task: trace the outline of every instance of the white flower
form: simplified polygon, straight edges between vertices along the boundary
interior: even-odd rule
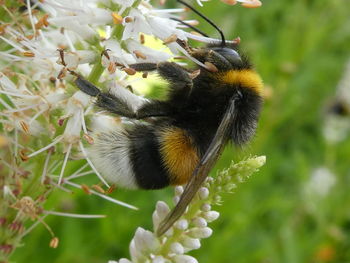
[[[336,178],[334,174],[328,169],[325,167],[320,167],[315,169],[312,173],[310,178],[305,187],[306,192],[312,196],[320,197],[324,197],[327,196],[332,187],[334,186],[336,182]]]
[[[124,22],[125,29],[124,29],[123,33],[122,40],[131,39],[138,39],[140,33],[142,33],[150,35],[152,34],[152,31],[150,26],[147,22],[145,17],[142,13],[141,10],[135,9],[134,8],[130,11],[129,16],[133,18],[132,22],[126,23]]]
[[[326,140],[330,142],[331,143],[338,143],[344,140],[349,136],[350,128],[350,116],[346,117],[338,116],[330,114],[331,115],[326,116],[323,127],[323,134]]]
[[[343,76],[339,83],[337,87],[337,97],[342,98],[342,99],[350,108],[350,58],[348,62],[347,62]]]
[[[118,41],[113,39],[112,39],[105,41],[105,49],[108,50],[108,54],[110,57],[110,61],[113,62],[117,62],[126,66],[129,64],[137,63],[135,57],[131,54],[122,49]],[[109,62],[106,57],[102,57],[104,58],[102,59],[106,61],[105,67],[108,67],[109,63]]]
[[[136,231],[135,235],[133,239],[130,244],[130,252],[131,258],[133,262],[145,262],[147,256],[144,256],[151,252],[155,250],[159,247],[160,243],[157,238],[156,238],[152,232],[145,230],[139,227]]]
[[[338,143],[344,140],[349,136],[350,132],[350,59],[346,66],[343,76],[338,84],[334,102],[337,106],[335,107],[342,107],[341,111],[345,112],[341,114],[334,113],[332,110],[326,114],[323,127],[323,134],[326,140],[331,143]]]

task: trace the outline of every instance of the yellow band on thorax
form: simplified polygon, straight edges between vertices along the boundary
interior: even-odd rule
[[[253,70],[249,69],[246,69],[242,70],[231,70],[224,72],[222,72],[218,73],[218,79],[226,83],[233,84],[238,84],[242,86],[243,87],[250,88],[254,90],[258,93],[261,94],[263,89],[263,82],[260,76]]]

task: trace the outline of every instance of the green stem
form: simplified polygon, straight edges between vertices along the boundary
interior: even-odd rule
[[[92,69],[88,78],[89,81],[97,85],[100,77],[102,74],[104,70],[104,68],[101,63],[101,57],[99,57],[95,63]]]

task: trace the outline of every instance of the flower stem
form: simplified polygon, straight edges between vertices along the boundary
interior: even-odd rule
[[[97,85],[99,81],[100,77],[102,74],[105,68],[102,66],[101,61],[101,57],[99,57],[92,69],[88,78],[89,81]]]

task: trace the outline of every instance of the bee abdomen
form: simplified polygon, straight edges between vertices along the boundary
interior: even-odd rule
[[[136,180],[139,187],[145,189],[157,189],[167,187],[170,183],[170,179],[166,170],[162,162],[162,157],[161,157],[159,141],[157,136],[157,132],[152,126],[144,125],[135,125],[129,133],[130,144],[129,151],[129,156],[131,161],[131,165],[135,176],[135,180]]]
[[[189,179],[199,161],[199,157],[195,146],[191,137],[183,130],[174,126],[160,127],[140,124],[136,124],[126,130],[121,127],[117,130],[95,134],[95,142],[90,152],[91,157],[95,165],[107,181],[121,187],[128,188],[156,189],[163,188],[169,185],[181,185],[186,183]]]
[[[89,156],[92,160],[93,163],[101,174],[108,182],[124,188],[135,189],[139,188],[132,166],[132,161],[129,154],[130,142],[128,134],[122,127],[119,127],[112,131],[94,133],[94,144],[89,149]]]
[[[171,185],[181,185],[187,183],[191,176],[199,161],[198,151],[195,146],[192,137],[185,130],[175,127],[167,127],[160,132],[160,151],[162,159],[162,162],[168,173]]]

